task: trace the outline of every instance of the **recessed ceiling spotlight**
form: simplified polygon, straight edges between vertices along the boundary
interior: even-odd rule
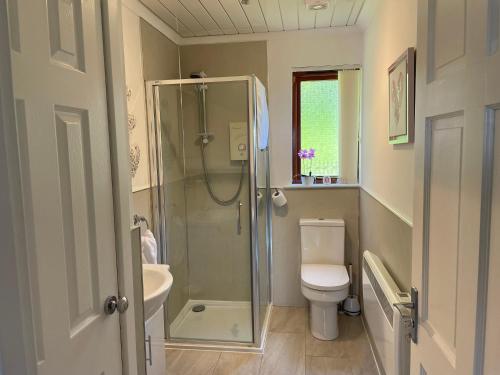
[[[329,5],[329,1],[327,0],[305,0],[305,4],[307,8],[308,9],[312,11],[317,11],[327,9]]]

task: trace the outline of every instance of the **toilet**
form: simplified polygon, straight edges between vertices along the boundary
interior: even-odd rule
[[[347,298],[349,290],[349,277],[344,262],[344,250],[345,224],[342,219],[300,219],[301,245],[302,262],[301,267],[301,289],[304,296],[310,302],[310,326],[312,335],[321,340],[333,340],[338,337],[338,304]]]

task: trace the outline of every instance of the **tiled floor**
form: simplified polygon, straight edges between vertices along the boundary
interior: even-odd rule
[[[167,350],[167,375],[304,375],[378,375],[367,338],[360,317],[351,317],[340,315],[339,320],[340,337],[333,341],[323,341],[315,339],[310,333],[306,308],[274,307],[271,318],[270,329],[264,354],[234,353],[230,352]]]

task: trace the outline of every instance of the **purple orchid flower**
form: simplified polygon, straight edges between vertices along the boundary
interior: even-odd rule
[[[309,150],[304,149],[300,149],[298,153],[299,158],[302,159],[307,159],[309,154],[308,151]]]
[[[305,160],[309,160],[309,176],[313,175],[312,174],[312,162],[314,158],[316,155],[316,150],[313,148],[309,148],[311,149],[300,149],[298,153],[298,155],[302,162],[302,164],[304,164],[303,161]]]

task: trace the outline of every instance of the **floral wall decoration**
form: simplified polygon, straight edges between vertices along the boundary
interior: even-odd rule
[[[150,177],[149,152],[146,106],[145,84],[143,74],[140,23],[139,18],[126,14],[125,15],[127,27],[123,27],[124,37],[124,49],[126,90],[125,95],[127,100],[129,141],[129,156],[130,172],[132,180],[132,191],[136,192],[147,189],[151,186]]]

